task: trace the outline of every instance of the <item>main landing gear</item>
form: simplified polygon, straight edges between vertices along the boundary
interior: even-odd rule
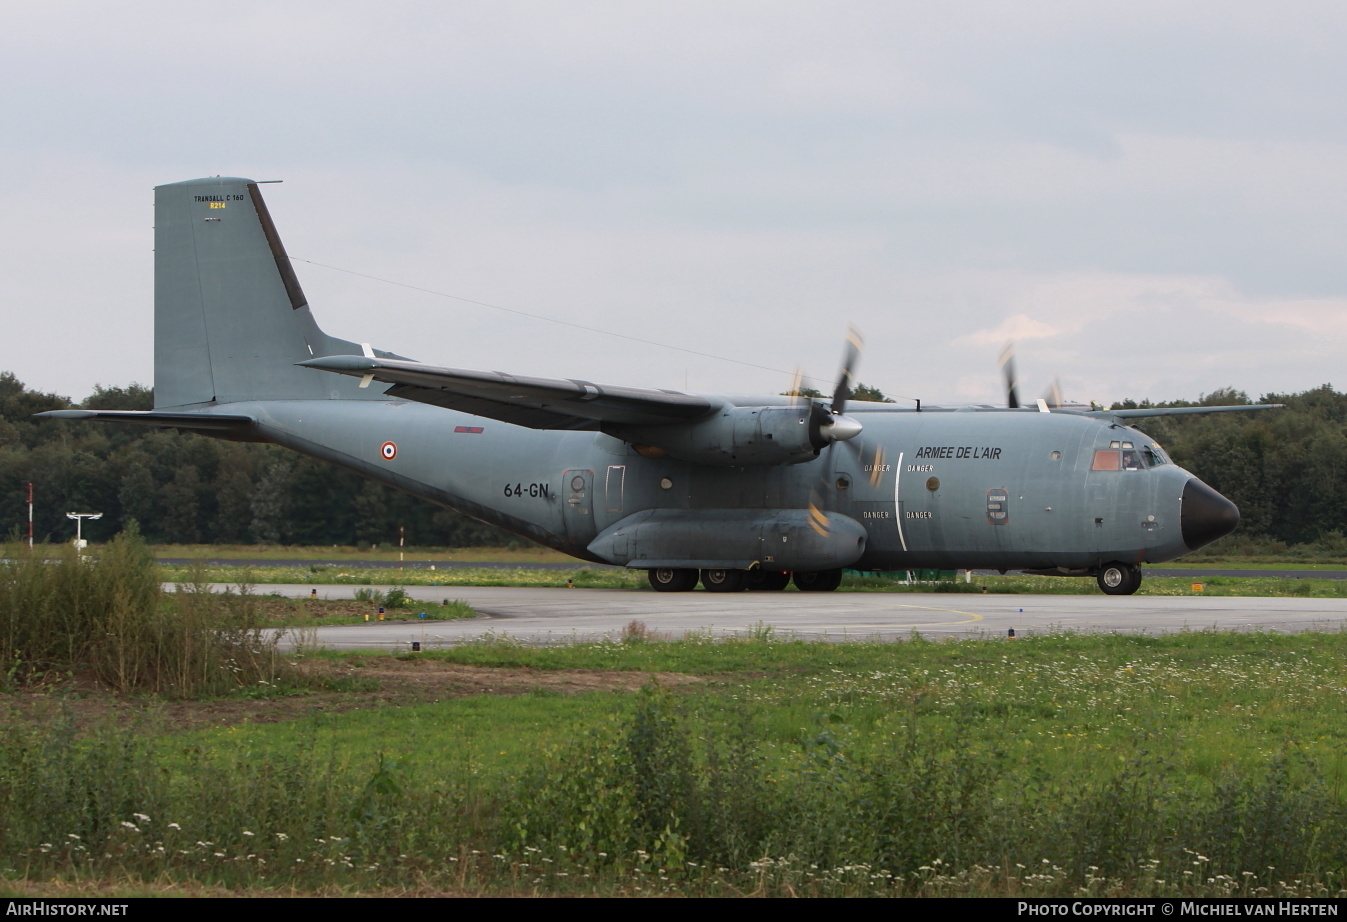
[[[842,570],[803,571],[792,573],[759,569],[749,570],[719,569],[655,568],[647,571],[650,584],[655,591],[668,592],[692,591],[699,580],[707,591],[717,592],[758,591],[782,591],[792,579],[799,591],[833,591],[841,584]]]
[[[701,574],[701,581],[704,588],[711,592],[735,592],[744,590],[746,586],[746,571],[734,569],[702,569]]]
[[[649,582],[654,590],[664,592],[676,592],[689,591],[695,588],[698,580],[698,571],[694,569],[656,568],[647,571]]]
[[[790,583],[791,577],[790,572],[765,570],[760,568],[754,570],[746,571],[746,588],[750,591],[776,591],[784,589]]]
[[[793,577],[797,589],[801,591],[816,592],[835,591],[840,584],[842,577],[842,569],[832,569],[828,570],[796,572]]]
[[[1127,595],[1134,594],[1140,586],[1142,581],[1142,575],[1140,569],[1137,565],[1113,561],[1101,566],[1096,576],[1098,586],[1104,593],[1112,595]]]

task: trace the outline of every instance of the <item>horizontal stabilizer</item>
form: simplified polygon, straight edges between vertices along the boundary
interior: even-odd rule
[[[715,406],[706,398],[673,391],[595,385],[584,380],[524,377],[495,372],[445,368],[411,361],[352,355],[320,357],[299,363],[300,366],[394,384],[385,395],[429,404],[536,429],[598,429],[600,424],[657,425],[682,422],[705,415]]]
[[[71,409],[42,412],[34,415],[44,418],[103,421],[137,424],[147,426],[217,433],[243,430],[253,425],[254,420],[249,416],[199,413],[178,413],[155,411],[123,411]]]

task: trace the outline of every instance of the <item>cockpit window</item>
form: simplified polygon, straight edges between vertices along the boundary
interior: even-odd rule
[[[1108,447],[1095,450],[1091,470],[1098,471],[1143,470],[1172,463],[1160,446],[1151,443],[1115,440],[1108,443]]]
[[[1128,447],[1120,448],[1099,449],[1095,451],[1092,467],[1095,471],[1143,470],[1158,463],[1150,449],[1138,449],[1131,447],[1129,442]]]
[[[1120,451],[1113,449],[1101,449],[1095,451],[1092,470],[1099,471],[1115,471],[1121,469]]]

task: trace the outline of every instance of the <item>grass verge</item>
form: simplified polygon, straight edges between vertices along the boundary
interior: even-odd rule
[[[268,568],[264,571],[231,567],[194,568],[161,567],[165,581],[192,579],[194,573],[203,572],[210,581],[227,584],[250,583],[263,576],[268,584],[378,586],[490,586],[532,588],[565,588],[569,584],[576,588],[650,590],[644,571],[580,567],[570,570],[469,568],[449,570],[405,570],[393,575],[388,570],[320,567]],[[1097,595],[1099,591],[1094,579],[1019,575],[975,576],[970,583],[960,578],[929,582],[909,582],[887,576],[849,574],[844,577],[840,591],[929,593]],[[1316,579],[1308,575],[1304,578],[1256,577],[1145,577],[1139,595],[1294,597],[1347,598],[1347,580]],[[784,591],[795,592],[793,585]]]
[[[0,854],[12,884],[82,879],[309,893],[399,891],[508,894],[1223,896],[1339,895],[1347,881],[1347,763],[1340,714],[1347,701],[1347,635],[1194,633],[1155,637],[1065,634],[1014,641],[828,645],[777,638],[766,630],[749,639],[665,641],[632,629],[621,642],[537,649],[493,641],[397,662],[411,669],[445,662],[538,675],[566,670],[700,675],[698,683],[655,682],[640,692],[469,694],[427,704],[310,716],[269,724],[174,732],[148,713],[133,724],[79,725],[70,717],[9,723],[0,744]]]

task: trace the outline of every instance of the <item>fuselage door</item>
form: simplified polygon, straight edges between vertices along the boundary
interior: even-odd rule
[[[607,514],[607,521],[611,523],[616,521],[622,517],[624,505],[624,488],[626,465],[610,465],[606,467],[605,488],[605,507]]]
[[[593,472],[589,470],[567,470],[562,474],[561,494],[563,498],[562,514],[567,536],[572,542],[581,546],[587,546],[597,533],[592,507]]]

